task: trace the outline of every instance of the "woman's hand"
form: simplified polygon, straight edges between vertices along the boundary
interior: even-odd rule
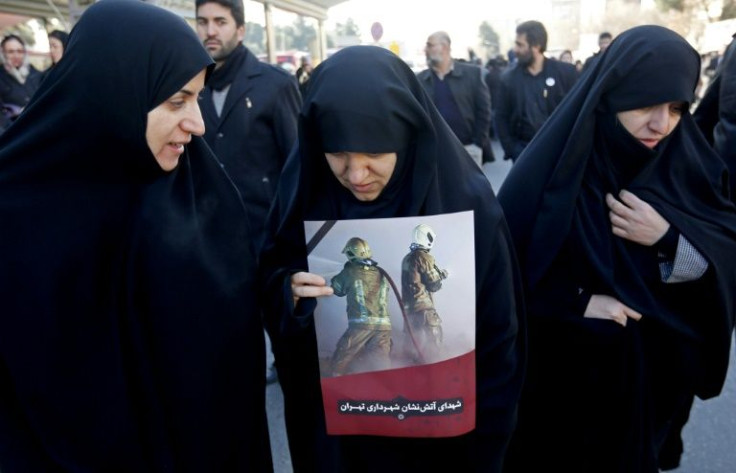
[[[645,246],[652,246],[664,236],[668,230],[670,225],[659,213],[647,203],[628,191],[622,190],[619,194],[620,201],[610,194],[606,194],[606,202],[610,210],[609,214],[613,234],[617,236]]]
[[[583,317],[605,319],[614,321],[625,327],[628,319],[630,318],[636,321],[640,320],[643,315],[625,305],[613,297],[605,295],[596,294],[591,297]]]
[[[314,273],[303,272],[299,272],[291,275],[291,286],[294,305],[295,307],[300,297],[318,297],[329,296],[333,294],[333,290],[332,287],[328,286],[324,278]]]

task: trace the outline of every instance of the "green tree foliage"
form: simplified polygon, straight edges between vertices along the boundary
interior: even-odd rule
[[[250,22],[246,22],[245,36],[244,41],[245,46],[254,54],[258,55],[266,52],[266,34],[265,29],[261,24]]]
[[[309,52],[311,46],[317,39],[317,32],[314,26],[306,22],[304,16],[298,16],[293,25],[292,47],[290,49]]]
[[[487,21],[484,21],[480,24],[479,29],[478,36],[481,41],[481,45],[485,50],[487,57],[492,57],[498,54],[500,48],[499,35]]]
[[[360,36],[360,31],[358,26],[357,26],[352,18],[348,18],[345,23],[337,23],[335,33],[339,36]]]

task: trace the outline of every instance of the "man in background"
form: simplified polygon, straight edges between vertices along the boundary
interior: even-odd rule
[[[593,55],[587,58],[583,66],[583,71],[587,70],[605,51],[613,40],[611,33],[607,32],[601,32],[598,39],[599,51],[594,53]]]
[[[254,251],[258,250],[264,237],[266,217],[274,196],[281,170],[297,136],[297,116],[302,101],[295,79],[283,69],[260,62],[242,43],[245,35],[244,9],[242,0],[196,0],[196,30],[206,49],[217,65],[201,95],[200,103],[206,130],[204,137],[237,187],[246,208]],[[275,374],[270,363],[267,370],[267,381],[275,381]]]
[[[426,43],[425,52],[429,68],[418,74],[419,81],[432,99],[439,112],[471,156],[480,167],[483,161],[494,161],[488,135],[491,115],[490,95],[483,77],[484,72],[479,66],[453,61],[451,54],[451,41],[447,32],[439,31],[429,36]]]
[[[505,71],[501,79],[500,103],[496,107],[496,129],[505,153],[504,159],[516,160],[524,149],[574,84],[577,78],[577,73],[574,66],[560,61],[546,59],[544,55],[547,43],[547,33],[543,24],[532,20],[517,25],[514,51],[517,58],[515,66]]]

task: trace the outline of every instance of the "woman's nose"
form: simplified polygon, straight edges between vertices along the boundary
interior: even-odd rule
[[[661,106],[657,107],[652,111],[652,115],[650,119],[649,125],[651,129],[655,131],[664,135],[669,134],[670,124],[670,118],[669,105],[665,106]]]
[[[202,136],[205,132],[205,128],[203,120],[200,109],[198,104],[194,104],[191,112],[188,117],[185,118],[182,123],[182,129],[194,135],[198,136]]]
[[[347,162],[348,178],[351,183],[357,184],[362,182],[365,178],[367,174],[367,167],[365,159],[360,157],[349,157]]]

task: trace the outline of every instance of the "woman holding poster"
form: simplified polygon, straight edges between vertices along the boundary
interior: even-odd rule
[[[397,56],[381,48],[362,46],[343,49],[315,69],[299,120],[299,144],[286,163],[269,221],[269,234],[261,256],[261,271],[265,287],[267,323],[272,339],[285,400],[287,431],[295,471],[427,471],[445,468],[454,471],[500,471],[508,441],[513,430],[525,363],[524,313],[519,276],[505,220],[488,181],[447,127],[410,69]],[[435,297],[436,314],[442,314],[442,357],[426,357],[408,321],[410,307],[401,302],[402,260],[410,247],[415,227],[427,224],[441,236],[431,250],[452,276],[443,281],[442,292]],[[330,369],[336,347],[353,347],[360,343],[388,349],[390,362],[377,368],[352,368],[343,373]],[[349,250],[352,237],[370,243],[370,250]],[[389,332],[376,339],[375,330],[381,323]],[[348,267],[351,277],[335,277]]]

